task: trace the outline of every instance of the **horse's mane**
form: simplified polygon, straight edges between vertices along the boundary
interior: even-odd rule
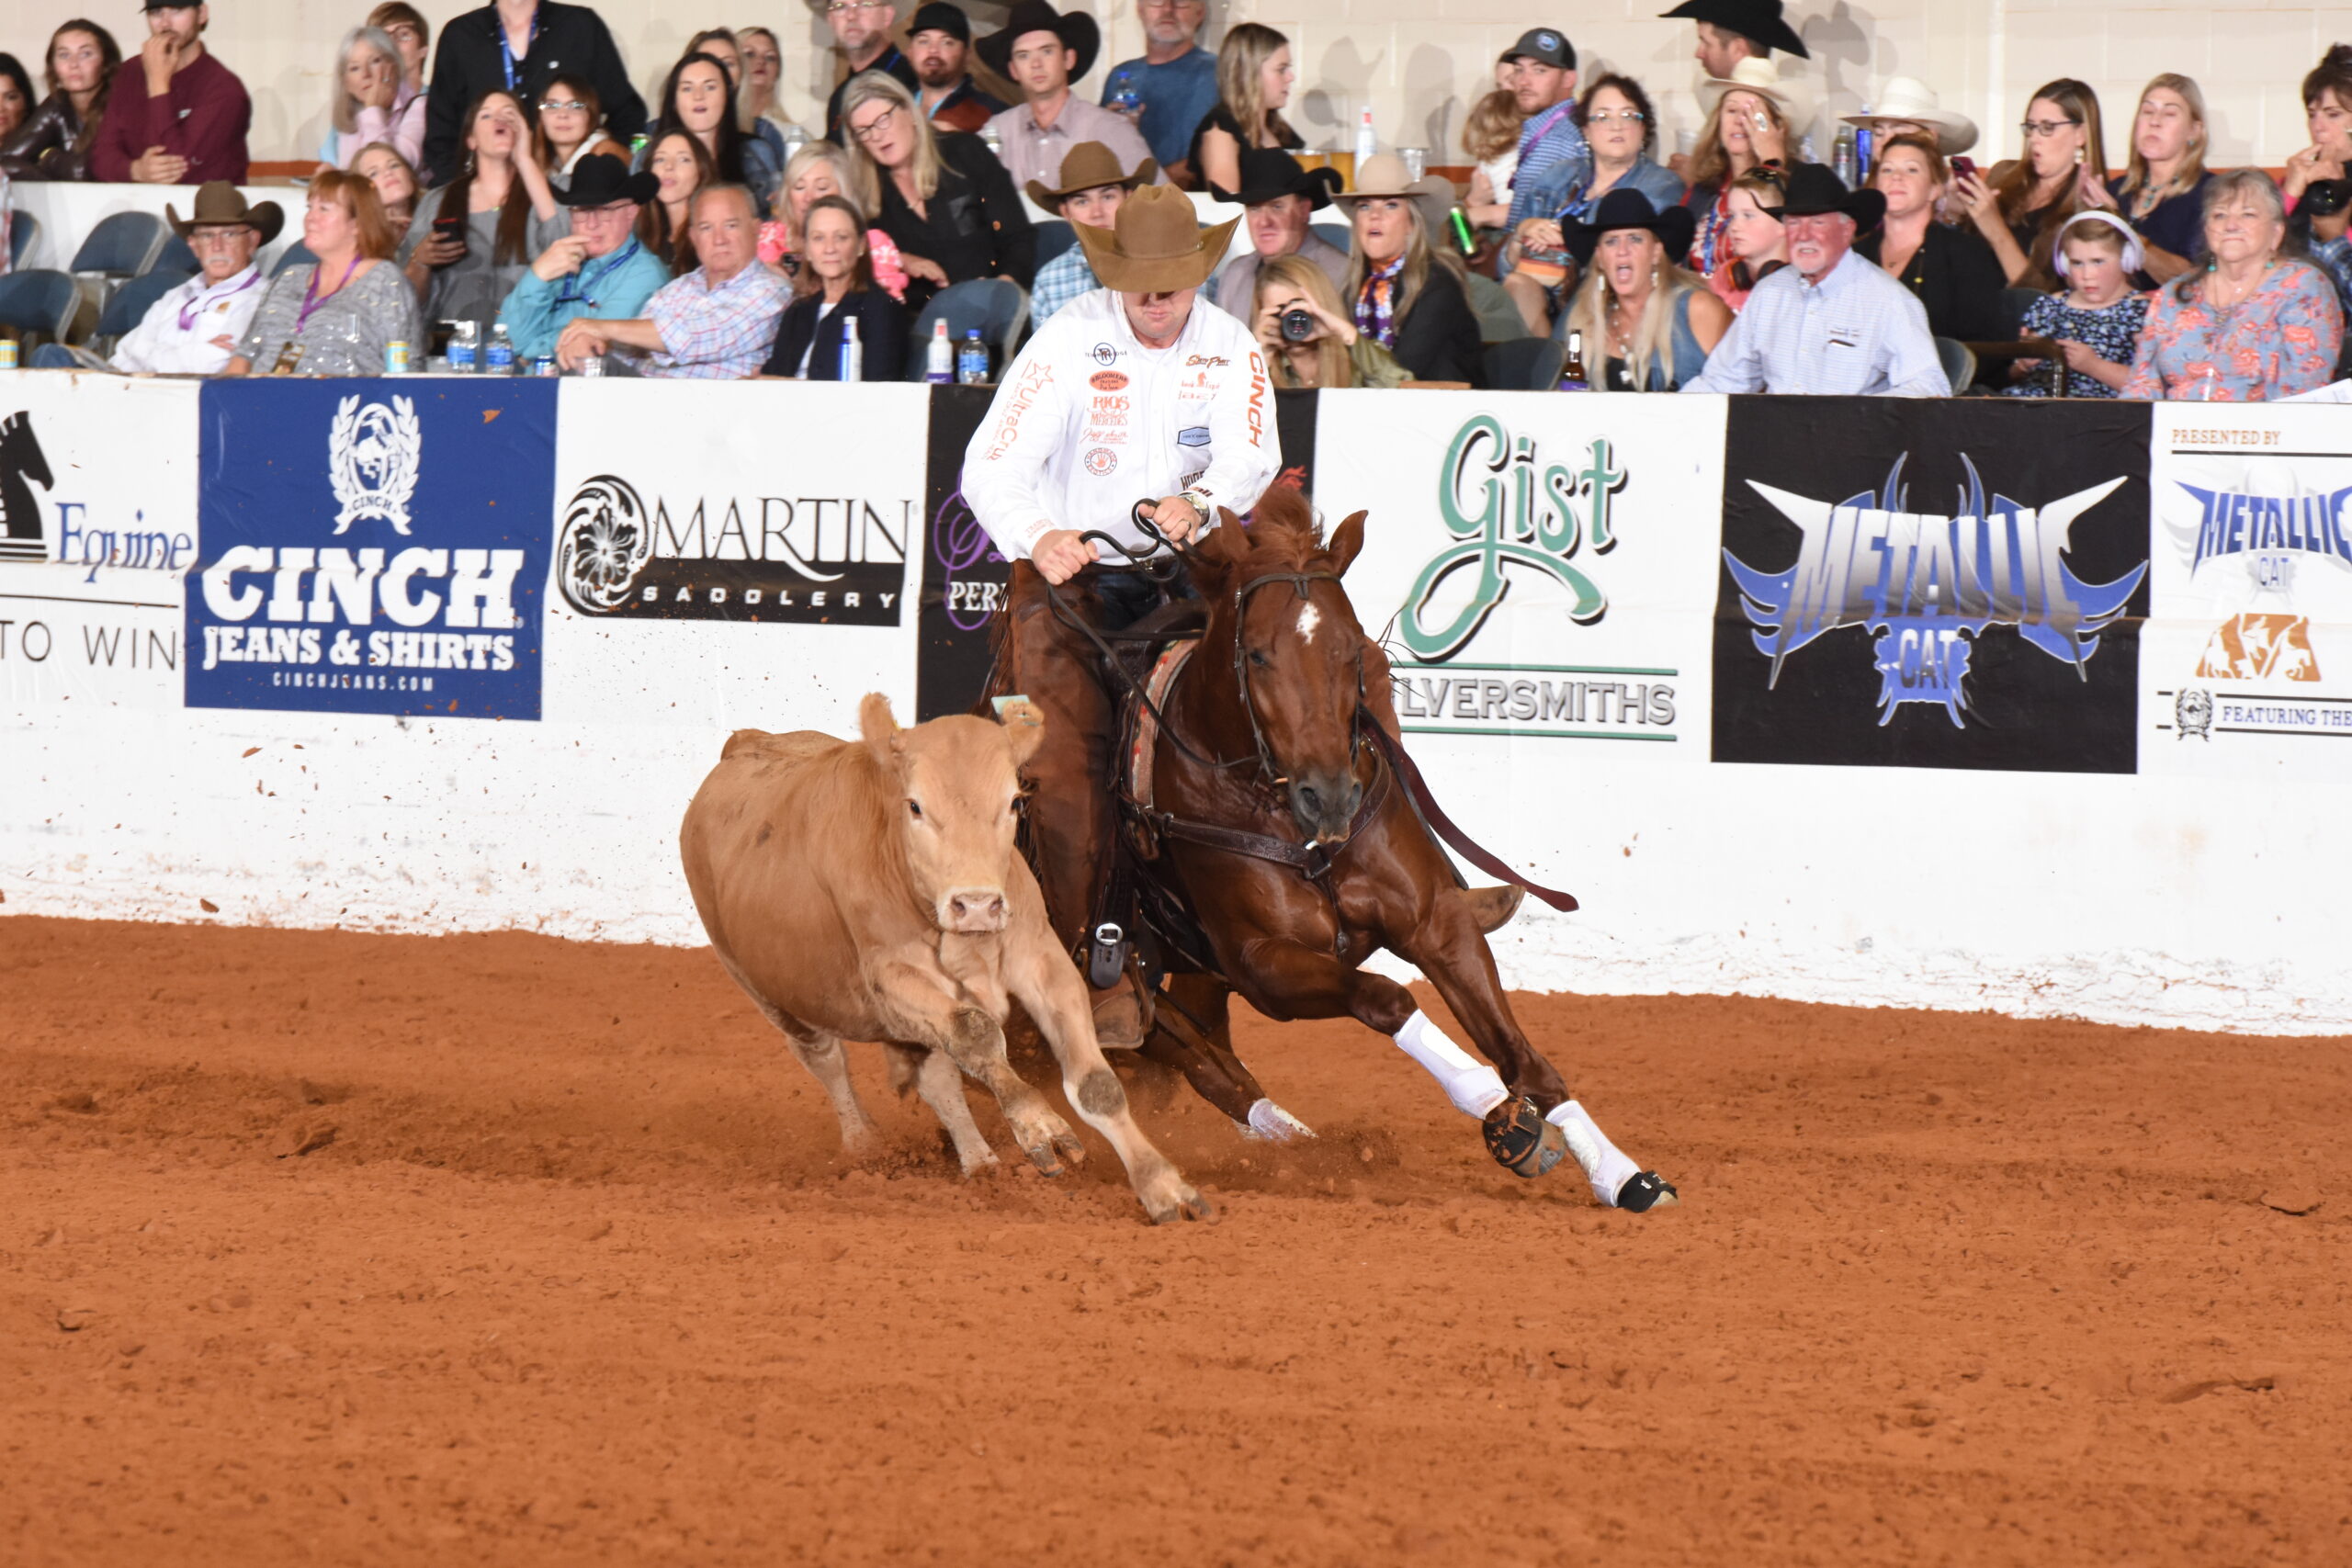
[[[1255,507],[1247,533],[1250,547],[1249,558],[1251,565],[1303,567],[1324,547],[1309,502],[1299,490],[1279,486],[1267,491]]]

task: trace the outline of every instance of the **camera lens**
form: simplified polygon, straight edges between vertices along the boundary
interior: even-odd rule
[[[1281,333],[1285,341],[1295,343],[1306,343],[1315,336],[1317,323],[1315,317],[1307,310],[1295,308],[1283,313],[1280,319]]]
[[[2347,204],[2352,204],[2352,179],[2317,180],[2307,186],[2302,205],[2313,217],[2331,216],[2345,209]]]

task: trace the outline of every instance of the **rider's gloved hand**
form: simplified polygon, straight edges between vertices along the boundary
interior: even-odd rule
[[[1097,559],[1097,547],[1080,537],[1076,530],[1056,529],[1042,535],[1032,547],[1030,559],[1050,584],[1059,585],[1066,582],[1083,568]]]

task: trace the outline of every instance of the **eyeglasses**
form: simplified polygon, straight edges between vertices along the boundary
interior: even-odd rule
[[[2025,120],[2020,122],[2019,130],[2026,137],[2054,137],[2064,129],[2069,127],[2079,127],[2083,122],[2077,119],[2069,118],[2059,120]]]
[[[575,99],[549,99],[542,101],[538,107],[544,112],[585,112],[588,107],[584,102]]]
[[[876,10],[890,8],[891,0],[831,0],[826,8],[829,15],[858,10]]]
[[[589,207],[578,207],[571,209],[575,220],[582,218],[601,220],[628,217],[635,212],[638,203],[619,202]]]
[[[850,125],[852,136],[861,143],[869,145],[882,134],[884,130],[899,111],[899,106],[893,104],[863,126]]]
[[[1616,111],[1596,111],[1587,114],[1587,125],[1605,124],[1617,120],[1638,124],[1645,121],[1648,117],[1636,110],[1626,109]]]
[[[192,249],[225,249],[232,246],[245,231],[242,226],[216,228],[197,228],[192,230],[187,239]]]
[[[1169,11],[1197,10],[1205,9],[1204,0],[1141,0],[1141,9],[1145,11]]]

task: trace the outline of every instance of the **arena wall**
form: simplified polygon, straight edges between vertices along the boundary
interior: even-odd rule
[[[2017,123],[2034,86],[2055,76],[2082,77],[2099,92],[2111,125],[2128,122],[2141,85],[2159,72],[2185,73],[2201,83],[2213,115],[2213,162],[2276,165],[2307,142],[2295,85],[2329,42],[2352,38],[2352,9],[2249,0],[2075,5],[2058,0],[1791,0],[1786,12],[1811,49],[1800,77],[1821,103],[1815,146],[1826,158],[1833,116],[1856,110],[1891,73],[1918,77],[1984,129],[1980,162],[2014,154]],[[1435,163],[1456,162],[1463,118],[1487,86],[1493,59],[1527,27],[1548,23],[1566,29],[1589,71],[1606,65],[1633,73],[1660,97],[1668,138],[1698,129],[1690,24],[1657,20],[1664,0],[1642,0],[1548,12],[1511,0],[1239,0],[1212,8],[1210,37],[1236,20],[1263,21],[1293,37],[1300,68],[1298,124],[1315,145],[1352,146],[1356,113],[1369,102],[1382,142],[1436,148]],[[271,160],[310,157],[322,139],[334,46],[364,6],[320,6],[302,0],[256,0],[212,8],[211,44],[254,91],[255,157]],[[643,0],[608,0],[601,6],[650,101],[675,53],[696,29],[718,21],[771,26],[785,42],[786,109],[815,128],[838,69],[822,17],[808,5],[700,13]],[[0,21],[0,47],[37,62],[51,28],[80,10],[45,0]],[[1141,29],[1131,5],[1102,9],[1106,45],[1084,88],[1097,94],[1109,63],[1141,53]],[[986,31],[1004,7],[981,2],[967,7]],[[135,44],[136,15],[107,21]],[[436,25],[465,7],[422,6]],[[2110,161],[2120,167],[2127,150],[2110,131]]]
[[[1431,393],[1285,394],[1278,414],[1289,470],[1331,517],[1371,513],[1351,594],[1392,656],[1408,741],[1447,808],[1484,844],[1584,904],[1574,916],[1530,907],[1497,942],[1512,985],[1582,992],[1718,991],[2292,1033],[2341,1032],[2352,1001],[2329,908],[2352,863],[2337,814],[2352,724],[2352,442],[2328,410]],[[434,932],[514,927],[616,942],[698,942],[673,840],[683,806],[734,728],[850,729],[862,694],[884,690],[907,717],[967,702],[1001,576],[955,492],[957,464],[988,401],[976,389],[475,381],[196,385],[21,372],[0,381],[0,912]]]

